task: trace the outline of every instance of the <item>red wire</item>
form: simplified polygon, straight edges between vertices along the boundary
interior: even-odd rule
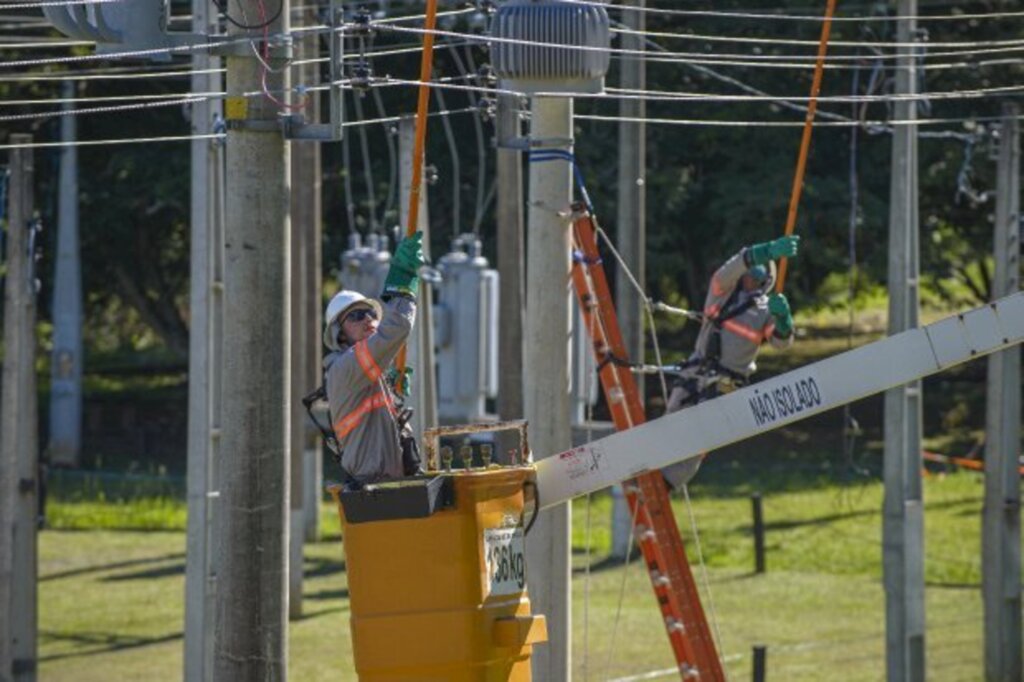
[[[309,97],[305,94],[299,103],[293,105],[279,100],[271,94],[267,86],[267,81],[269,54],[269,25],[266,18],[266,12],[263,0],[258,0],[258,7],[260,15],[260,20],[263,25],[263,39],[261,67],[261,88],[264,96],[276,105],[282,110],[294,111],[303,109],[307,107],[309,103]]]

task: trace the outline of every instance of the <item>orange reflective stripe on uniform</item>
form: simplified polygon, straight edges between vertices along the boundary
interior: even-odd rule
[[[760,333],[756,330],[733,320],[727,320],[722,323],[723,328],[758,345],[762,340]]]
[[[382,376],[382,371],[370,352],[366,340],[357,343],[354,348],[356,358],[366,377],[372,382],[376,382]]]
[[[712,304],[714,305],[707,306],[704,311],[705,315],[710,318],[716,318],[721,308],[721,306],[717,304]]]
[[[390,395],[386,392],[382,391],[365,399],[351,412],[340,418],[333,426],[337,438],[341,440],[357,427],[365,416],[374,410],[387,407],[390,411],[394,411]]]

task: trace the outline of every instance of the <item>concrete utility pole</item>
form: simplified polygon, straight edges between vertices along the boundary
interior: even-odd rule
[[[77,148],[71,144],[60,149],[59,193],[57,247],[52,304],[53,332],[48,457],[50,465],[75,467],[79,465],[82,411],[82,295],[78,229],[79,225],[78,169]],[[68,115],[61,118],[61,139],[67,143],[76,140],[76,117]],[[75,81],[64,81],[62,92],[66,100],[74,99]],[[67,111],[73,109],[74,105],[69,101],[64,106]]]
[[[642,287],[645,283],[646,251],[646,123],[625,120],[619,124],[619,143],[617,247],[626,264]],[[616,309],[620,321],[625,347],[634,361],[644,362],[643,310],[640,295],[623,272],[616,276]],[[619,489],[613,494],[612,525],[612,555],[623,559],[628,551],[629,532],[631,525],[629,507]],[[620,60],[620,82],[623,89],[646,89],[646,61],[642,58]],[[622,20],[626,28],[641,32],[646,30],[646,0],[625,0],[624,5],[638,10],[622,12]],[[638,120],[646,117],[646,102],[641,99],[621,99],[620,118]],[[642,35],[623,33],[622,49],[642,51],[646,46]],[[644,396],[643,376],[637,376],[639,395]]]
[[[310,227],[320,219],[320,146],[318,142],[294,142],[291,146],[291,243],[292,247],[291,332],[292,341],[291,366],[291,428],[290,447],[291,477],[291,525],[289,571],[289,615],[292,620],[302,616],[303,552],[309,520],[307,514],[316,511],[319,487],[317,481],[307,480],[310,435],[307,414],[300,399],[321,384],[319,379],[309,380],[309,355],[318,353],[321,343],[320,330],[308,316],[310,310],[309,299],[317,293],[306,286],[310,279],[307,270],[311,265],[307,252],[311,246],[310,241],[319,230]],[[319,93],[311,92],[305,108],[309,123],[319,123]],[[302,83],[316,82],[318,68],[316,64],[301,65],[297,76]],[[297,60],[314,57],[315,42],[297,41]],[[310,26],[316,23],[315,6],[309,5],[302,9],[300,25]]]
[[[0,399],[0,682],[35,682],[37,667],[37,545],[38,489],[37,394],[35,371],[36,276],[34,259],[33,190],[34,162],[32,148],[14,148],[11,152],[4,302],[4,345],[2,395]],[[31,145],[32,135],[12,134],[9,142],[14,145]]]
[[[571,165],[561,160],[530,164],[529,187],[525,346],[525,416],[529,423],[531,447],[535,453],[559,453],[571,447],[570,406],[568,387],[569,297],[566,287],[570,273],[570,205],[572,196]],[[549,644],[535,648],[532,661],[534,679],[556,682],[571,679],[571,568],[569,555],[571,508],[566,504],[541,512],[527,548],[531,598],[537,612],[547,615]],[[532,97],[531,147],[572,151],[572,99],[563,97]]]
[[[888,682],[917,682],[925,679],[925,621],[923,553],[924,529],[921,471],[922,391],[919,380],[885,392],[884,433],[885,437],[884,466],[883,570],[886,599],[886,663]],[[891,177],[888,284],[889,294],[889,335],[919,326],[919,235],[917,125],[898,125],[893,134]],[[913,95],[917,88],[917,50],[912,47],[900,48],[895,88],[896,95]],[[907,44],[916,41],[917,0],[898,0],[898,43]],[[894,102],[894,119],[902,121],[916,120],[918,104],[910,99]]]
[[[212,682],[215,618],[215,599],[217,558],[213,538],[219,479],[217,474],[221,453],[224,274],[224,142],[219,140],[195,139],[191,143],[190,317],[187,470],[188,515],[185,602],[185,636],[183,678],[186,682]],[[192,53],[192,88],[194,92],[217,92],[223,87],[221,74],[207,72],[220,67],[221,60],[201,49]],[[191,131],[197,137],[213,132],[214,119],[223,113],[220,99],[198,100],[191,105]],[[217,18],[206,0],[192,0],[193,31],[199,34],[215,33]]]
[[[246,97],[246,93],[261,90],[261,79],[276,98],[283,98],[287,86],[282,69],[266,73],[246,42],[227,55],[227,195],[225,296],[231,303],[224,310],[224,381],[221,498],[215,528],[218,567],[214,679],[271,682],[287,680],[287,592],[290,472],[288,459],[290,406],[290,287],[289,152],[282,135],[278,107],[269,97]],[[287,32],[290,13],[289,2],[282,0],[281,12],[268,26],[271,36]],[[241,0],[235,7],[239,17],[261,17],[261,9],[255,0]],[[271,47],[271,66],[282,63],[276,47]],[[250,35],[232,25],[229,36]]]
[[[412,423],[415,430],[417,439],[421,441],[423,429],[437,424],[437,393],[434,367],[435,363],[432,299],[432,284],[422,279],[417,309],[417,318],[408,347],[408,366],[416,370],[411,379],[414,414]],[[409,203],[405,198],[410,196],[411,189],[415,131],[415,118],[403,117],[399,123],[399,152],[400,222],[403,227],[408,224]],[[424,180],[419,194],[420,204],[417,214],[417,229],[423,231],[423,252],[429,263],[431,258],[429,243],[430,239],[427,203],[428,186]],[[379,296],[379,291],[368,295]]]
[[[501,284],[499,291],[499,317],[501,333],[498,340],[499,348],[498,386],[497,411],[503,421],[523,418],[523,391],[524,259],[522,152],[509,146],[513,140],[521,138],[520,99],[517,95],[500,94],[497,99],[496,138],[497,207],[496,211],[497,233],[497,267]],[[507,462],[507,450],[515,444],[512,438],[502,438],[498,455],[499,461]]]
[[[985,648],[985,681],[1006,682],[1022,680],[1022,616],[1020,494],[1019,456],[1021,429],[1021,349],[1015,347],[989,356],[988,373],[985,467],[985,499],[983,517],[983,555],[982,559]],[[992,284],[992,300],[1017,292],[1020,287],[1020,167],[1019,106],[1013,103],[1004,104],[997,172],[997,199],[994,244],[995,271]]]

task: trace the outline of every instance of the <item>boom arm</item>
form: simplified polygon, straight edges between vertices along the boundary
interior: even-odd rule
[[[1024,291],[920,328],[913,329],[760,382],[729,394],[538,461],[537,482],[543,509],[641,474],[774,429],[1017,344],[1024,340]]]

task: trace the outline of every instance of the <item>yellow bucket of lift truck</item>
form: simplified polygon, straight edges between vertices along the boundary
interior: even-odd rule
[[[348,492],[332,486],[331,493],[339,504],[351,611],[351,627],[355,665],[360,681],[401,680],[460,682],[529,682],[532,645],[548,640],[544,616],[532,614],[526,586],[524,508],[527,502],[535,503],[535,472],[532,466],[513,466],[450,472]]]

